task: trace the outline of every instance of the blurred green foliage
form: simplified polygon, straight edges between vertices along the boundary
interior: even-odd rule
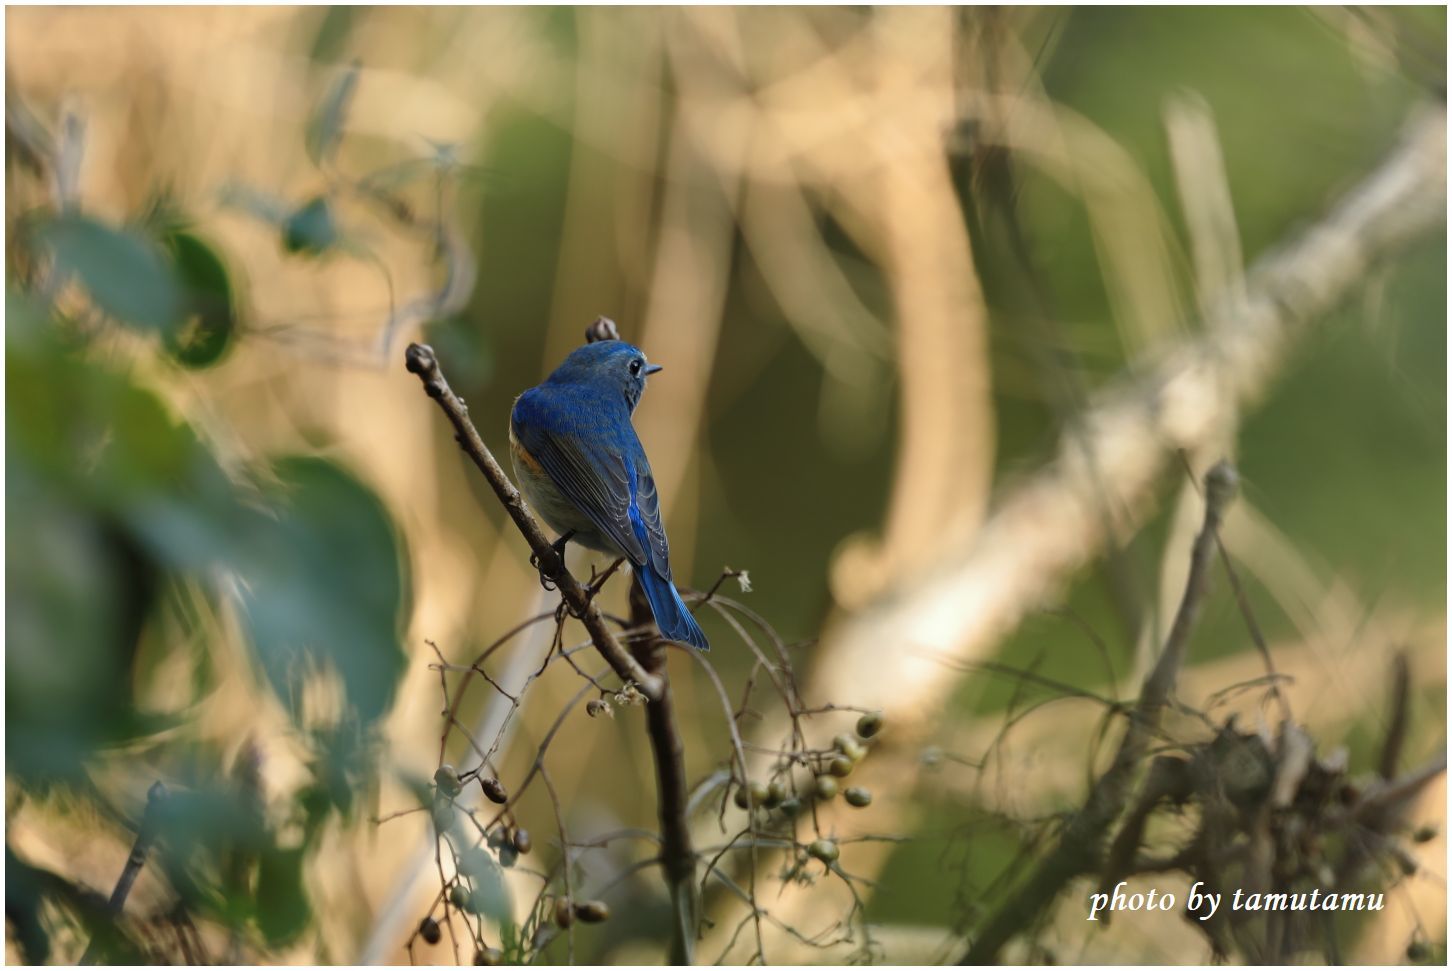
[[[339,240],[339,233],[330,203],[326,197],[319,196],[307,201],[287,217],[284,227],[284,246],[288,252],[307,255],[319,255],[331,249]]]
[[[156,242],[129,230],[115,228],[83,216],[64,212],[45,222],[37,232],[39,244],[50,251],[56,276],[63,281],[78,280],[97,309],[123,323],[164,332],[172,330],[181,318],[183,299],[176,275],[170,270]]]
[[[352,817],[359,789],[373,773],[372,729],[389,709],[405,662],[399,640],[411,606],[405,552],[391,517],[371,489],[331,459],[287,454],[246,466],[222,457],[185,417],[174,413],[159,386],[174,369],[202,368],[217,364],[243,332],[236,281],[216,249],[165,207],[139,214],[133,225],[114,226],[69,207],[54,213],[41,206],[27,213],[7,284],[6,375],[7,642],[6,663],[7,777],[31,798],[89,801],[124,819],[130,793],[103,793],[92,777],[107,761],[127,761],[135,778],[165,778],[172,793],[146,812],[161,814],[157,864],[190,913],[257,932],[267,947],[289,943],[312,924],[302,872],[329,818]],[[279,820],[264,813],[258,774],[246,749],[234,776],[222,773],[224,750],[185,731],[197,703],[220,690],[221,658],[240,647],[290,716],[311,773]],[[49,958],[57,915],[110,961],[148,959],[143,946],[95,905],[94,894],[30,863],[7,843],[7,913],[28,961]],[[157,710],[146,702],[152,679],[166,677],[165,654],[191,651],[191,703]],[[331,217],[322,199],[286,223],[280,247],[316,253],[331,244]],[[246,641],[237,645],[218,615],[236,614]],[[126,330],[140,342],[117,343]]]
[[[168,234],[165,238],[177,276],[184,289],[186,300],[186,314],[180,326],[166,334],[166,349],[179,363],[192,368],[210,367],[219,363],[231,346],[239,324],[236,304],[226,267],[212,247],[198,235],[179,229]]]

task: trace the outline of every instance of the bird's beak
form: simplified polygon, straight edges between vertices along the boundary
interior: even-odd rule
[[[644,373],[647,375],[653,374],[662,370],[663,370],[663,366],[658,364],[648,364],[645,369]]]

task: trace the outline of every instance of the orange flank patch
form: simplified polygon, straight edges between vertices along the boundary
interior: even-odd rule
[[[541,475],[545,472],[536,458],[523,447],[511,429],[510,436],[510,443],[513,454],[522,465],[528,468],[531,473]]]

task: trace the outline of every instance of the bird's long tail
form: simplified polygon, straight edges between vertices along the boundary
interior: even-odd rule
[[[635,575],[651,607],[658,628],[664,638],[693,646],[703,651],[709,651],[709,643],[704,633],[680,597],[672,582],[662,577],[651,566],[647,565],[635,569]]]

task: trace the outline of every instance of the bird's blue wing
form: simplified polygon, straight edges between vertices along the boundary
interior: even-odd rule
[[[650,563],[661,577],[667,581],[672,580],[667,539],[660,520],[659,499],[650,466],[642,449],[638,449],[636,458],[632,463],[635,476],[635,505],[638,520],[637,537],[651,554]]]
[[[614,434],[603,434],[594,426],[600,415],[551,401],[545,396],[528,392],[517,400],[512,417],[513,432],[526,451],[537,460],[555,486],[607,537],[615,543],[636,566],[646,564],[650,529],[644,542],[637,532],[631,511],[636,476],[628,457],[632,443],[649,480],[649,470],[638,442],[626,418],[624,431],[629,440],[621,444],[619,430],[613,429]],[[659,533],[659,514],[651,481],[654,529]],[[612,442],[626,447],[612,447]]]

